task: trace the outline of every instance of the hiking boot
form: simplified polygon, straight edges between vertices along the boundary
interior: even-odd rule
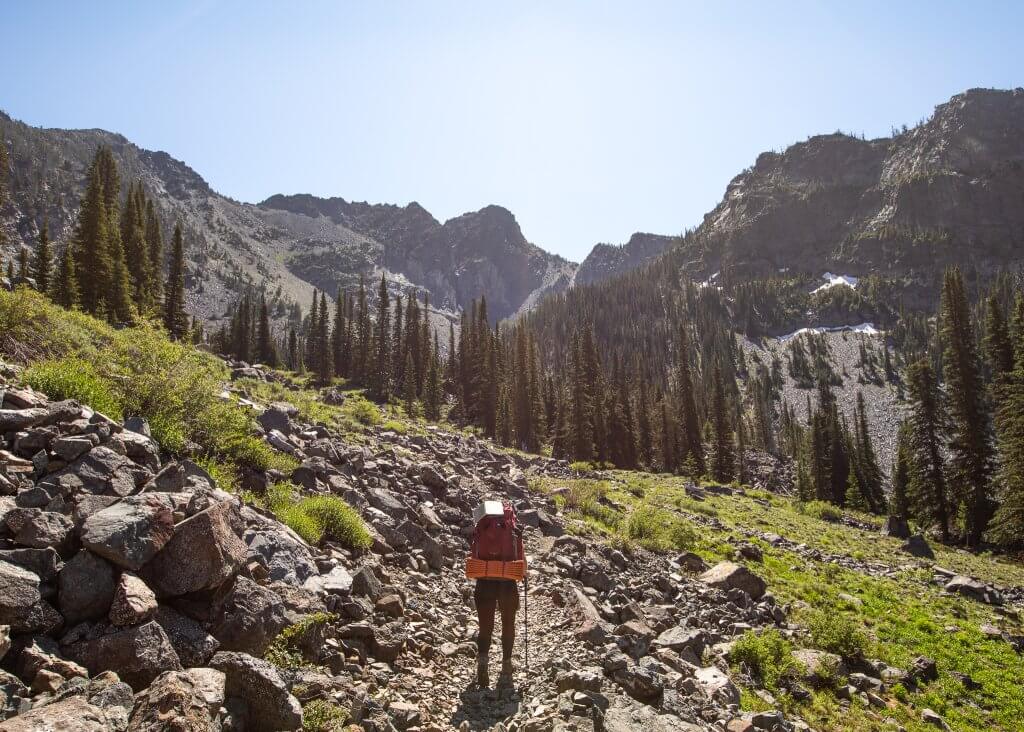
[[[488,662],[488,658],[486,655],[478,656],[477,665],[477,683],[480,688],[485,688],[489,686]]]

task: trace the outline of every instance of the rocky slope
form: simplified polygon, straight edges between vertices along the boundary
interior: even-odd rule
[[[304,704],[325,700],[368,730],[425,729],[634,729],[685,730],[794,728],[778,712],[739,721],[738,692],[722,659],[727,639],[746,628],[784,623],[786,615],[758,577],[740,565],[705,566],[694,556],[672,559],[641,552],[629,559],[613,548],[567,536],[551,501],[527,491],[527,472],[567,473],[563,463],[502,455],[476,439],[435,431],[421,438],[380,431],[367,446],[349,445],[320,427],[297,423],[287,405],[272,405],[259,417],[269,441],[303,460],[291,477],[311,493],[335,493],[357,507],[372,529],[373,547],[362,556],[329,542],[314,548],[271,517],[226,493],[196,464],[161,453],[140,422],[118,425],[74,402],[50,402],[40,394],[7,385],[0,403],[0,582],[3,730],[143,730],[174,729],[275,731],[301,728]],[[460,573],[474,504],[491,493],[515,499],[526,528],[530,569],[530,666],[520,662],[512,688],[478,689],[470,682],[475,654],[470,586]],[[261,659],[284,629],[298,622],[292,649],[306,661],[276,666]]]
[[[731,181],[721,203],[707,215],[688,245],[698,264],[693,270],[704,275],[727,268],[735,275],[769,275],[783,269],[805,272],[817,277],[828,270],[864,275],[873,273],[930,286],[943,267],[953,263],[984,275],[997,268],[1020,265],[1024,247],[1024,131],[1024,91],[972,89],[938,106],[929,121],[889,138],[866,140],[839,133],[813,137],[779,152],[762,153],[754,164]]]

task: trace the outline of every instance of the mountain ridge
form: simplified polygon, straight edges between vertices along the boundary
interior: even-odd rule
[[[121,134],[96,128],[73,130],[31,127],[0,112],[4,138],[11,149],[11,201],[0,213],[0,229],[6,233],[7,256],[13,258],[17,245],[32,246],[45,219],[59,248],[70,239],[87,168],[98,145],[109,145],[122,172],[122,185],[140,179],[154,198],[168,239],[173,222],[180,219],[186,232],[188,311],[204,320],[216,321],[246,287],[280,288],[286,300],[305,305],[315,288],[331,294],[356,287],[361,274],[372,277],[383,271],[395,289],[430,293],[432,303],[451,317],[481,294],[487,294],[492,319],[499,320],[527,308],[547,294],[572,286],[578,265],[527,240],[511,210],[494,204],[440,222],[416,200],[407,204],[373,203],[304,194],[275,194],[258,203],[244,203],[218,192],[194,168],[166,152],[143,149]]]

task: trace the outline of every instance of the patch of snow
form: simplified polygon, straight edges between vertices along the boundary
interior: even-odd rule
[[[715,271],[708,279],[697,284],[697,289],[703,289],[712,285],[719,276],[721,271]],[[718,286],[715,288],[721,291],[722,287]]]
[[[865,323],[851,326],[819,327],[804,327],[784,336],[780,336],[777,340],[781,343],[785,343],[794,338],[804,334],[810,333],[819,334],[829,332],[841,332],[845,331],[867,335],[878,335],[883,332],[875,327],[872,323]]]
[[[826,283],[813,290],[812,294],[837,286],[848,286],[852,288],[856,288],[859,278],[849,275],[835,275],[830,272],[826,272],[822,276]]]

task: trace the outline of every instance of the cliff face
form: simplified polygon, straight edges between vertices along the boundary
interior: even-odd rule
[[[707,271],[728,267],[736,275],[768,274],[784,267],[819,274],[826,270],[927,279],[947,265],[956,264],[982,273],[1021,260],[1024,232],[1024,89],[1011,91],[970,90],[937,107],[930,121],[890,139],[864,140],[839,134],[814,137],[781,153],[765,153],[729,184],[722,202],[706,216],[690,245]]]
[[[259,209],[267,215],[283,212],[293,216],[319,217],[380,245],[375,263],[403,276],[430,291],[433,303],[452,309],[468,305],[472,299],[486,295],[491,317],[503,318],[516,312],[527,300],[551,289],[567,285],[576,266],[528,242],[511,212],[499,206],[492,206],[454,218],[442,224],[416,202],[403,206],[349,202],[339,198],[322,199],[307,195],[289,196],[277,195],[259,204]],[[342,253],[348,243],[341,242],[330,247],[331,255],[320,258],[325,270],[306,279],[341,278],[350,267]],[[294,257],[295,267],[304,268],[305,252]]]

